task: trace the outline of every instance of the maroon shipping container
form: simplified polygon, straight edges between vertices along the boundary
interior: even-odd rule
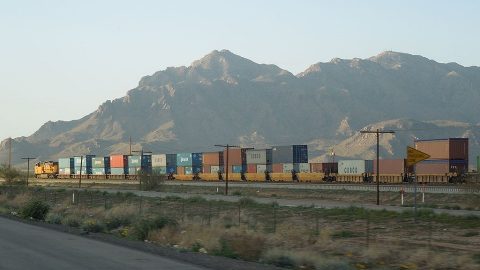
[[[275,164],[273,164],[272,167],[272,172],[275,173],[283,173],[284,169],[283,168],[283,164],[279,163]]]
[[[247,167],[247,173],[256,173],[257,171],[257,164],[248,164]]]
[[[211,173],[211,165],[203,165],[203,173],[207,174]],[[215,164],[214,166],[216,166]]]
[[[219,151],[221,152],[207,152],[203,153],[203,163],[202,161],[203,166],[208,165],[219,166],[223,166],[223,152]]]
[[[323,168],[322,163],[310,163],[310,172],[315,173],[319,173],[323,172]]]
[[[468,171],[468,164],[466,161],[458,160],[436,160],[432,161],[426,160],[428,161],[423,161],[415,165],[415,174],[426,174],[441,175],[449,173],[463,173]]]
[[[321,163],[322,165],[322,172],[325,173],[338,173],[338,163],[336,162],[324,162],[326,163]]]
[[[447,139],[425,140],[419,140],[415,141],[415,148],[420,151],[424,152],[430,155],[430,160],[447,160],[451,159],[460,160],[468,160],[468,138],[451,138]]]
[[[403,159],[380,159],[379,162],[379,167],[380,171],[379,172],[380,174],[384,174],[399,175],[404,173],[405,165],[405,160]],[[377,160],[373,160],[373,169],[374,167],[373,173],[376,174],[377,170]]]
[[[111,168],[123,168],[127,166],[128,164],[128,155],[111,155],[110,158],[110,164]]]
[[[246,164],[246,149],[232,148],[229,149],[228,160],[228,165],[241,165]],[[227,163],[227,152],[225,149],[223,153],[224,161],[225,166]]]

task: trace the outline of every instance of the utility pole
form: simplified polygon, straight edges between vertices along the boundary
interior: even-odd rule
[[[12,154],[12,139],[10,136],[9,141],[9,157],[8,166],[9,170],[11,168]]]
[[[27,174],[26,185],[28,188],[29,181],[29,177],[30,167],[29,163],[30,165],[30,160],[35,159],[37,158],[27,157],[25,157],[20,159],[25,160],[27,160]]]
[[[130,135],[129,140],[129,146],[130,150],[129,148],[130,152],[129,150],[129,155],[132,155],[132,140]]]
[[[137,150],[132,151],[131,148],[131,143],[130,146],[130,156],[132,152],[136,153],[140,153],[140,164],[141,170],[143,170],[142,165],[142,159],[144,155],[145,154],[152,154],[152,152],[150,151],[144,151],[143,148],[139,151]],[[139,190],[142,190],[142,179],[140,176],[139,181]],[[131,141],[131,136],[130,138],[130,143]]]
[[[225,172],[226,176],[225,181],[225,195],[228,195],[228,190],[229,172],[229,148],[240,148],[240,146],[238,146],[226,144],[227,145],[213,145],[217,147],[222,147],[226,149],[226,157]]]
[[[376,129],[376,131],[365,130],[361,130],[360,133],[375,134],[376,134],[376,183],[377,199],[376,204],[378,205],[380,204],[380,200],[379,181],[379,135],[382,134],[393,134],[396,132],[389,130],[391,131],[381,131],[378,129]]]

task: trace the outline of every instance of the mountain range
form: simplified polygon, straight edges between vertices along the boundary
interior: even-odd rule
[[[259,64],[226,50],[216,50],[187,66],[171,67],[142,78],[137,87],[128,91],[124,97],[104,102],[97,110],[77,120],[48,122],[30,136],[15,138],[13,144],[14,161],[24,155],[35,156],[42,160],[86,154],[106,155],[116,153],[129,153],[129,138],[133,140],[132,149],[162,153],[195,152],[218,150],[214,145],[230,143],[248,147],[265,148],[273,145],[308,144],[312,161],[330,160],[332,148],[336,158],[373,158],[375,151],[375,136],[357,132],[362,129],[394,129],[396,134],[381,135],[381,158],[404,158],[406,145],[412,144],[413,138],[425,139],[451,137],[470,137],[471,159],[480,151],[478,116],[480,112],[480,67],[465,67],[455,63],[439,63],[421,56],[388,51],[366,59],[334,59],[326,63],[317,63],[296,75],[275,65]],[[0,160],[7,160],[8,150],[7,139],[0,143]]]

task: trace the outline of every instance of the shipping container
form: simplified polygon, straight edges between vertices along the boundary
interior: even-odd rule
[[[183,167],[188,166],[192,166],[192,154],[190,153],[178,153],[177,156],[177,160],[176,162],[177,166],[181,166]]]
[[[128,169],[124,168],[125,167],[121,168],[123,167],[120,168],[112,167],[110,170],[111,175],[123,175],[128,174]]]
[[[166,154],[166,160],[167,164],[165,165],[170,168],[172,168],[177,166],[177,154]],[[168,168],[167,167],[167,169],[168,172]],[[176,172],[176,169],[175,170]]]
[[[131,155],[133,156],[128,156],[128,167],[138,167],[143,168],[147,170],[151,169],[152,165],[152,156],[150,155],[141,155],[143,156],[137,155]]]
[[[177,166],[176,173],[176,174],[181,175],[185,175],[185,167],[183,166]]]
[[[211,165],[204,165],[202,166],[203,170],[203,173],[206,174],[210,174],[211,172]]]
[[[242,173],[243,171],[243,174],[246,170],[245,166],[239,165],[233,165],[228,167],[232,168],[231,169],[230,172],[235,173]]]
[[[272,164],[272,172],[275,173],[283,173],[283,164],[279,163],[275,164]]]
[[[313,173],[319,173],[324,172],[323,168],[322,163],[310,163],[310,171]]]
[[[192,172],[193,174],[202,173],[203,169],[203,166],[192,166]]]
[[[193,173],[193,168],[190,166],[185,166],[184,169],[184,174],[187,175],[192,175]]]
[[[74,165],[76,169],[79,168],[80,168],[80,166],[88,168],[91,168],[92,166],[92,158],[96,156],[94,155],[87,155],[82,158],[78,157],[75,157],[74,160]]]
[[[338,174],[343,175],[356,175],[369,174],[373,173],[373,160],[340,160],[338,164]]]
[[[59,168],[68,168],[72,171],[75,166],[74,165],[74,158],[61,158],[58,160],[58,164]]]
[[[276,146],[272,147],[272,163],[308,163],[308,149],[307,145],[291,145],[289,146]]]
[[[156,167],[152,167],[152,174],[157,175],[165,175],[167,172],[167,167],[165,166],[160,166]]]
[[[379,162],[379,173],[382,174],[397,174],[397,175],[406,173],[405,172],[405,160],[403,159],[380,159]],[[377,170],[377,160],[373,160],[373,173],[376,174]]]
[[[109,168],[110,166],[110,157],[93,157],[92,160],[92,167],[97,168]]]
[[[283,171],[281,172],[286,173],[290,173],[294,170],[294,166],[293,163],[284,163],[283,166]]]
[[[257,166],[257,173],[265,173],[265,171],[272,172],[273,170],[272,165],[270,164],[266,165],[264,164],[260,164],[258,165]]]
[[[272,149],[249,149],[247,150],[246,151],[246,163],[249,164],[271,164],[272,162]]]
[[[59,168],[59,174],[62,175],[68,175],[72,174],[73,170],[70,168]]]
[[[167,165],[166,154],[154,154],[156,155],[152,155],[152,166],[153,168],[160,167],[166,167]]]
[[[167,166],[167,174],[176,174],[177,172],[177,167],[175,166]],[[168,161],[168,157],[167,155],[167,159]]]
[[[247,164],[247,173],[256,173],[257,171],[257,165],[255,164]],[[248,157],[247,155],[247,159],[248,161]]]
[[[293,170],[298,173],[309,173],[310,171],[310,165],[307,163],[294,163],[293,166]]]
[[[210,168],[210,173],[215,174],[213,173],[217,173],[219,172],[224,173],[224,166],[220,166],[212,165]]]
[[[203,161],[202,161],[204,166],[207,165],[212,165],[219,166],[223,165],[224,156],[222,151],[218,152],[204,152],[202,156]]]
[[[103,168],[93,167],[92,170],[92,174],[95,175],[105,175],[110,174],[110,170],[109,170],[105,168]]]
[[[322,172],[327,174],[332,173],[338,173],[338,162],[323,162],[325,163],[321,163]]]
[[[450,138],[448,139],[419,140],[415,140],[415,148],[420,151],[424,152],[430,155],[430,160],[446,160],[451,159],[464,160],[468,160],[468,155],[469,149],[468,138]]]
[[[201,153],[192,153],[192,166],[202,166],[203,162],[203,154]]]
[[[111,168],[128,168],[128,155],[111,155],[110,158],[110,162]]]
[[[228,165],[242,165],[246,164],[246,149],[234,148],[230,148],[229,150],[228,157]],[[227,163],[227,152],[225,149],[223,154],[224,158],[224,165],[226,165]]]
[[[423,174],[442,175],[451,173],[455,173],[459,174],[464,173],[468,171],[468,163],[464,160],[427,160],[419,162],[415,166],[415,174]]]
[[[141,171],[141,167],[129,167],[128,170],[128,174],[131,175],[136,175]]]

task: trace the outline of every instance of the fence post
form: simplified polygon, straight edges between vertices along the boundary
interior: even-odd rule
[[[242,225],[241,224],[241,204],[239,201],[238,206],[238,226]]]
[[[208,225],[212,224],[211,223],[212,206],[212,202],[210,200],[209,204],[208,219]]]
[[[72,204],[75,204],[75,189],[72,193]]]
[[[106,211],[107,207],[107,200],[105,192],[103,195],[104,201],[104,208]]]

